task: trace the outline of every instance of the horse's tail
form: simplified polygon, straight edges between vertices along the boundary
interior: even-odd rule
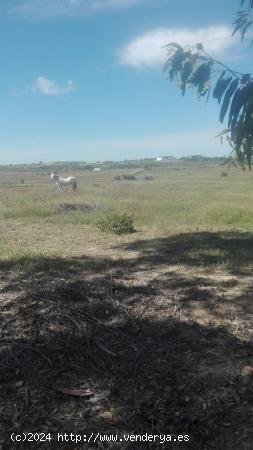
[[[76,190],[77,188],[77,182],[75,179],[73,182],[73,190]]]

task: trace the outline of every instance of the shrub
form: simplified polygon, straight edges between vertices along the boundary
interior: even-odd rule
[[[147,175],[142,178],[145,180],[153,180],[154,178],[154,177],[150,175]]]
[[[123,179],[128,180],[136,180],[136,179],[135,175],[129,174],[124,174],[122,175]]]
[[[133,223],[134,220],[132,215],[124,214],[109,214],[104,217],[104,219],[97,224],[98,228],[102,231],[106,232],[110,232],[119,235],[130,233],[132,233],[135,231]]]
[[[228,173],[224,171],[222,172],[221,173],[221,177],[227,177],[228,175]]]
[[[115,177],[114,175],[114,180],[121,180],[121,176],[120,175],[116,175]]]

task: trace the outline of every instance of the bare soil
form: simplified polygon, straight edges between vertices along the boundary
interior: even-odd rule
[[[253,434],[253,386],[252,281],[251,272],[252,244],[245,235],[240,237],[197,234],[170,239],[126,245],[126,251],[136,251],[136,258],[96,260],[84,268],[64,259],[64,267],[59,259],[46,271],[38,267],[29,273],[19,272],[10,264],[1,267],[0,370],[1,399],[0,404],[0,443],[3,449],[21,448],[110,449],[185,449],[252,450]],[[71,444],[67,443],[10,443],[10,434],[28,432],[91,434],[144,434],[189,435],[189,442],[158,443],[104,442]],[[224,268],[203,250],[213,248],[214,244],[229,251],[233,263],[230,270]],[[189,256],[193,249],[197,252],[195,256]],[[237,263],[239,274],[234,270]]]

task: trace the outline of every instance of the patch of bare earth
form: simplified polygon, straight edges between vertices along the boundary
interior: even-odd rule
[[[253,432],[253,390],[252,281],[249,276],[240,277],[218,268],[208,272],[202,268],[181,266],[163,261],[152,265],[143,259],[123,261],[111,260],[111,265],[98,271],[93,267],[88,270],[76,269],[51,273],[39,272],[26,276],[10,270],[2,272],[1,284],[0,361],[0,420],[1,424],[0,439],[3,449],[15,448],[118,449],[203,449],[252,450]],[[45,442],[14,445],[10,443],[10,433],[36,432],[56,434],[62,433],[114,435],[135,434],[172,435],[173,442],[106,442],[99,439],[94,443]],[[189,435],[189,442],[174,442],[178,434]]]

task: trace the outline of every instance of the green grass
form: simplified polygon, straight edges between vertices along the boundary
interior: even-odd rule
[[[98,228],[102,231],[112,233],[118,235],[128,234],[131,233],[135,232],[134,225],[134,217],[129,215],[130,214],[107,214],[101,221],[97,223]]]
[[[107,266],[109,262],[105,259],[99,266],[99,262],[86,255],[77,258],[75,257],[61,257],[53,252],[38,250],[36,250],[19,245],[13,245],[7,244],[0,240],[0,270],[3,269],[18,272],[22,272],[27,274],[37,272],[53,273],[55,271],[71,271],[76,268],[91,269],[101,267],[101,269]]]
[[[50,255],[53,251],[55,255],[64,255],[63,249],[72,254],[89,252],[89,247],[101,249],[101,254],[119,239],[150,239],[165,235],[172,235],[186,232],[232,230],[253,232],[253,201],[252,176],[237,169],[230,170],[228,177],[220,177],[221,168],[213,165],[203,167],[185,162],[169,168],[157,168],[147,172],[154,177],[151,182],[142,178],[147,174],[143,169],[138,172],[131,170],[106,170],[96,174],[88,171],[75,173],[78,180],[78,189],[76,193],[67,190],[60,192],[50,182],[48,176],[41,174],[25,173],[25,182],[28,187],[22,186],[15,187],[18,179],[24,178],[22,174],[4,172],[6,187],[1,187],[0,208],[0,231],[2,238],[0,261],[4,261],[9,258],[19,260],[35,253]],[[137,233],[131,237],[110,237],[109,242],[107,236],[96,228],[97,223],[103,221],[108,214],[125,215],[134,216],[134,223]],[[60,203],[97,203],[101,203],[106,209],[86,214],[76,211],[65,214],[57,213],[56,206]],[[115,175],[130,174],[134,172],[137,180],[114,180]]]

